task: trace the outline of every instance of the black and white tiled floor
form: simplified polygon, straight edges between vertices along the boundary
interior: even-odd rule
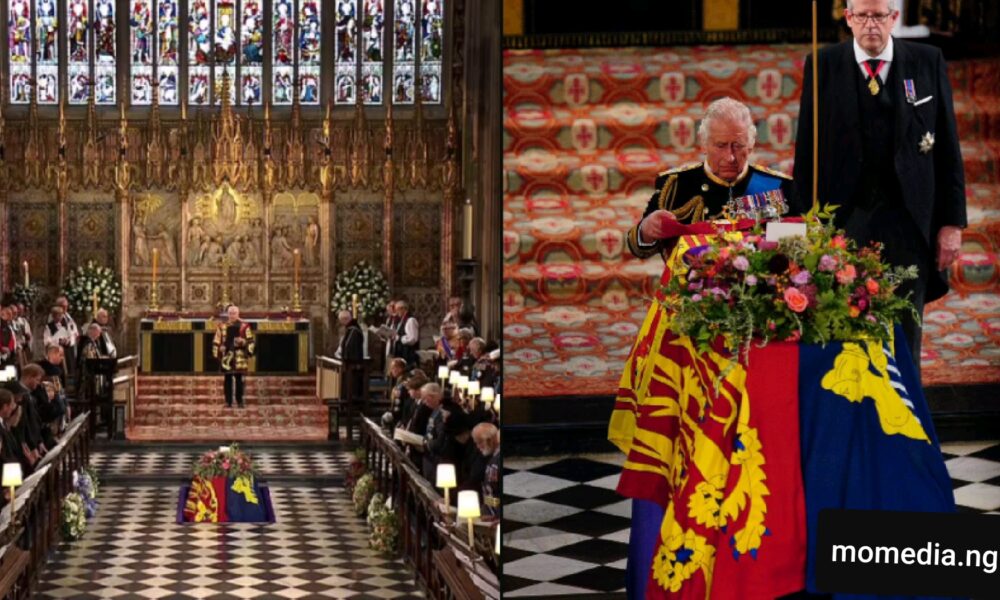
[[[618,496],[615,490],[624,457],[618,453],[561,457],[529,458],[507,458],[504,462],[503,582],[504,598],[525,597],[548,598],[561,596],[588,597],[612,600],[625,597],[624,588],[631,501]],[[959,510],[965,512],[1000,514],[1000,442],[956,442],[942,445]]]
[[[120,448],[94,453],[92,462],[101,468],[100,510],[81,540],[59,545],[41,576],[37,597],[46,599],[67,598],[173,599],[318,598],[423,598],[412,573],[400,560],[384,560],[369,549],[367,525],[354,514],[353,506],[340,485],[328,485],[330,473],[320,469],[337,468],[336,476],[342,477],[348,454],[336,448],[251,450],[261,462],[276,514],[276,524],[177,524],[178,473],[185,474],[202,448],[135,449]],[[286,476],[318,474],[316,480]],[[162,474],[162,482],[150,478]]]

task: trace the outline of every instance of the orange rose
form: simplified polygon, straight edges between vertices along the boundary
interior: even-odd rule
[[[874,280],[869,278],[866,282],[866,288],[869,294],[876,294],[880,290],[878,282]]]
[[[849,309],[849,315],[853,318],[854,318],[858,317],[861,311],[862,310],[858,307],[850,304]]]
[[[783,297],[788,306],[793,312],[800,313],[804,311],[808,306],[808,298],[795,287],[790,287],[785,289]]]

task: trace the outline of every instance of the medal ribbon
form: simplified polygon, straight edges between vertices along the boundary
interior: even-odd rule
[[[866,61],[862,62],[864,68],[868,75],[869,79],[876,77],[879,73],[881,69],[887,62],[879,60],[877,67],[873,70],[870,64],[870,61]]]

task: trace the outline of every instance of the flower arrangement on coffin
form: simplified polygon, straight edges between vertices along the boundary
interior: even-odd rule
[[[400,525],[398,516],[381,494],[376,493],[369,504],[368,511],[368,523],[371,530],[369,540],[370,547],[380,555],[389,559],[396,555]]]
[[[99,307],[112,311],[120,307],[122,300],[121,284],[116,275],[110,268],[97,266],[92,260],[71,271],[64,285],[62,292],[68,299],[71,311],[78,314],[90,314],[94,295],[96,292]]]
[[[349,460],[348,470],[345,479],[345,488],[349,496],[353,498],[355,488],[358,481],[367,471],[366,460],[366,454],[364,448],[357,448]]]
[[[86,530],[87,521],[85,501],[81,494],[76,492],[70,492],[63,500],[61,511],[61,529],[64,539],[72,541],[80,538]]]
[[[665,298],[662,304],[671,316],[671,331],[692,338],[702,352],[712,348],[720,335],[726,348],[734,353],[756,341],[762,345],[774,340],[824,344],[836,340],[876,339],[883,342],[891,338],[894,323],[907,313],[915,314],[912,302],[894,294],[900,284],[917,276],[917,267],[890,267],[881,260],[881,245],[875,244],[858,249],[855,243],[833,227],[831,214],[825,213],[826,219],[812,218],[807,221],[807,237],[789,237],[776,242],[767,242],[760,226],[748,232],[720,232],[714,244],[693,248],[685,253],[683,266],[675,271],[664,288]]]
[[[250,455],[239,449],[238,445],[234,443],[225,449],[212,450],[204,453],[194,466],[194,475],[210,480],[214,477],[238,478],[244,476],[255,476],[257,471]]]
[[[355,293],[358,299],[358,321],[362,320],[366,317],[374,317],[382,313],[389,299],[389,289],[387,280],[380,270],[364,261],[360,261],[352,268],[337,275],[331,294],[331,310],[336,313],[342,310],[352,311]]]
[[[357,516],[364,516],[371,500],[376,490],[375,480],[371,473],[366,473],[357,481],[352,498]]]

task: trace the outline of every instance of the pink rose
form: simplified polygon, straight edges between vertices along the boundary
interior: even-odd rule
[[[222,462],[222,468],[225,470],[229,470],[230,466],[230,463],[228,459]]]
[[[784,299],[788,306],[793,312],[800,313],[804,311],[808,306],[808,298],[795,287],[788,287],[784,293]]]

